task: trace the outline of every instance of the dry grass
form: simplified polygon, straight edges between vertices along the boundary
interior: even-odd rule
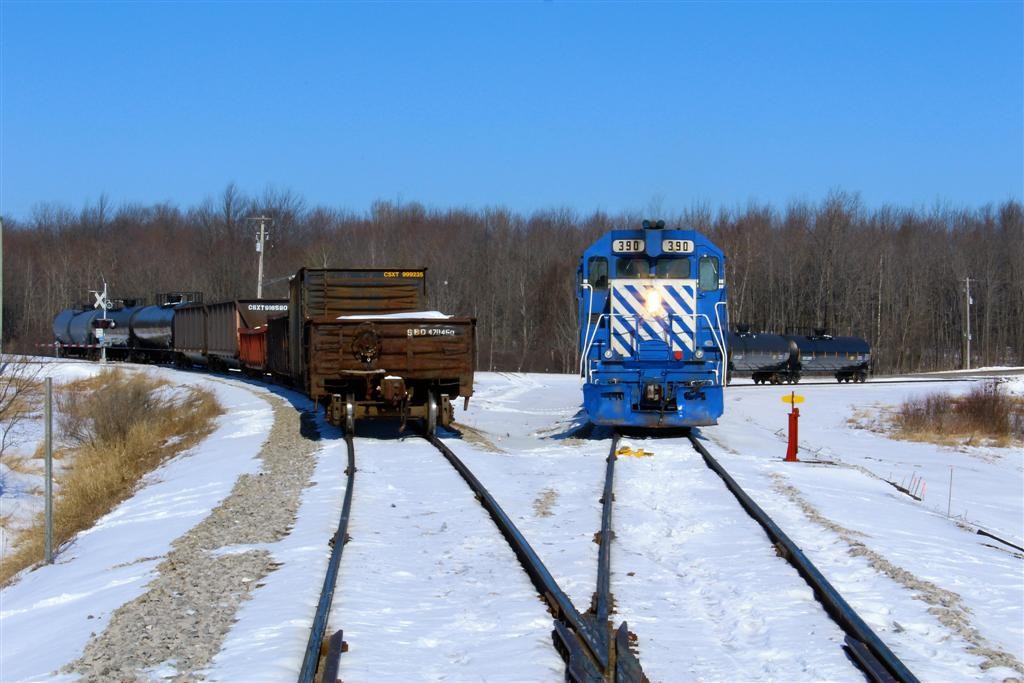
[[[1001,390],[998,381],[977,385],[966,395],[958,397],[943,393],[934,394],[904,402],[896,412],[893,419],[897,437],[909,440],[924,441],[948,445],[976,445],[1007,446],[1024,443],[1024,399],[1008,395]]]
[[[196,444],[213,430],[214,419],[223,411],[209,391],[191,388],[169,400],[159,389],[167,383],[142,375],[113,371],[61,387],[55,402],[60,412],[59,433],[65,443],[69,464],[58,484],[54,510],[54,548],[71,541],[77,533],[94,525],[98,519],[133,494],[143,476],[176,454]],[[13,545],[18,549],[3,561],[0,571],[0,584],[6,584],[18,571],[42,559],[44,539],[43,521],[40,517],[33,527],[21,533]]]
[[[41,471],[37,463],[32,462],[32,458],[26,456],[10,454],[3,455],[3,464],[11,471],[20,474],[37,474]]]
[[[539,517],[549,517],[553,514],[552,510],[558,498],[558,492],[549,488],[541,492],[533,502],[533,507],[535,515]]]

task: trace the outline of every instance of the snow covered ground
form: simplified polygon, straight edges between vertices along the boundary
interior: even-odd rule
[[[975,532],[979,526],[1021,546],[1024,539],[1024,456],[1019,449],[951,448],[896,441],[860,425],[871,412],[934,391],[964,392],[972,380],[919,384],[877,381],[861,385],[801,385],[801,463],[784,463],[787,387],[736,385],[728,389],[725,419],[700,433],[709,449],[800,546],[879,635],[923,681],[1001,680],[1024,672],[1024,562],[1020,554]],[[361,426],[356,443],[357,467],[352,519],[329,631],[343,628],[350,650],[341,657],[341,677],[346,681],[476,680],[513,681],[562,680],[561,663],[550,644],[551,618],[500,536],[451,467],[421,439],[397,439],[389,429]],[[864,680],[841,653],[841,633],[824,615],[805,583],[774,553],[760,529],[742,511],[683,438],[628,440],[655,455],[618,461],[612,564],[616,622],[626,619],[638,637],[639,658],[651,680]],[[59,555],[57,564],[31,572],[0,593],[0,681],[74,680],[60,668],[75,659],[115,608],[140,594],[172,542],[220,501],[241,474],[253,471],[272,419],[265,389],[250,383],[151,369],[181,382],[201,382],[213,388],[228,411],[209,440],[155,472],[145,487]],[[594,587],[606,440],[573,438],[580,421],[578,380],[572,376],[481,373],[468,412],[456,411],[463,436],[445,435],[445,441],[492,491],[578,607],[586,610]],[[323,435],[316,469],[290,536],[266,547],[280,564],[242,606],[221,652],[202,674],[209,680],[292,680],[299,665],[343,491],[344,446],[336,431],[320,423]],[[920,503],[883,480],[909,481],[911,473],[926,482]],[[62,372],[85,372],[96,366],[66,363]],[[1010,369],[1013,390],[1024,394],[1024,380]],[[145,674],[159,681],[172,667]],[[302,408],[303,399],[275,390]]]

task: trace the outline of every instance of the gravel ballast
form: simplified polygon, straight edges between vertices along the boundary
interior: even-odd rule
[[[148,586],[145,593],[115,610],[105,630],[89,640],[82,656],[66,668],[66,672],[81,674],[84,681],[129,681],[157,677],[164,680],[183,681],[203,680],[198,672],[207,666],[218,652],[241,604],[276,565],[271,553],[264,549],[239,550],[238,546],[272,543],[286,536],[293,525],[303,489],[308,485],[315,466],[316,441],[302,433],[299,413],[289,403],[275,396],[267,395],[274,409],[274,423],[269,437],[258,456],[261,462],[260,473],[241,475],[229,495],[204,520],[174,542],[171,550],[157,568],[158,575]]]

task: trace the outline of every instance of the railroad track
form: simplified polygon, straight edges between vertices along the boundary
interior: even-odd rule
[[[902,683],[916,683],[917,679],[864,622],[796,545],[743,490],[693,434],[687,437],[692,446],[702,457],[706,465],[718,476],[744,509],[764,530],[783,558],[795,568],[813,590],[816,598],[845,634],[844,650],[870,681],[898,681]],[[600,543],[597,588],[594,598],[594,618],[599,623],[609,623],[609,608],[612,601],[610,576],[611,572],[611,543],[614,537],[612,525],[612,507],[614,499],[614,474],[620,436],[614,434],[608,457],[602,501],[602,522],[599,538]],[[613,668],[606,671],[604,679],[619,682],[646,681],[638,660],[628,646],[630,635],[624,622],[616,634],[617,643],[608,650],[620,657]],[[582,678],[579,680],[603,680]]]
[[[338,570],[346,541],[356,472],[354,442],[351,434],[346,434],[345,439],[347,451],[346,485],[344,498],[337,529],[331,540],[331,552],[313,622],[298,679],[299,683],[312,683],[318,670],[322,671],[320,681],[333,683],[337,680],[341,654],[344,648],[343,633],[340,629],[332,634],[324,651],[324,638],[337,581]]]
[[[609,618],[610,596],[610,533],[611,495],[606,484],[603,517],[607,519],[607,526],[603,525],[602,539],[599,552],[599,577],[592,610],[583,614],[562,590],[529,543],[489,492],[457,455],[435,436],[426,436],[427,440],[448,460],[470,487],[514,551],[538,592],[545,600],[554,616],[553,641],[566,663],[566,680],[580,683],[597,683],[603,681],[646,681],[635,657],[629,648],[628,626],[623,622],[612,634]]]
[[[624,621],[616,626],[612,620],[611,557],[613,530],[614,481],[619,435],[614,433],[606,463],[603,491],[596,586],[589,610],[581,611],[562,589],[527,540],[485,486],[452,450],[435,436],[423,436],[458,472],[500,531],[553,616],[552,642],[566,663],[565,679],[577,683],[642,683],[648,680],[631,645],[635,638]],[[707,466],[718,476],[748,514],[758,522],[784,559],[792,565],[810,586],[827,614],[845,633],[844,649],[869,680],[914,683],[918,680],[863,621],[801,551],[747,494],[692,434],[687,438]],[[335,683],[344,644],[339,630],[325,643],[324,637],[350,514],[355,471],[355,456],[352,438],[347,436],[348,461],[346,493],[333,548],[299,678],[300,683],[311,683],[319,670],[322,683]]]
[[[902,683],[917,683],[917,679],[842,597],[792,540],[778,526],[742,489],[692,433],[687,437],[692,446],[702,457],[708,468],[715,472],[744,509],[762,528],[779,551],[779,555],[795,568],[813,590],[816,598],[831,618],[845,633],[844,649],[870,681],[898,681]]]
[[[882,386],[901,384],[946,383],[970,381],[977,379],[982,375],[973,375],[960,377],[948,377],[889,380],[883,378],[861,384],[861,385]],[[829,386],[849,388],[849,384],[833,380],[814,380],[810,381],[804,380],[795,383],[781,382],[777,384],[768,383],[762,384],[732,383],[728,384],[728,390],[751,387],[767,387],[788,388],[810,386]]]

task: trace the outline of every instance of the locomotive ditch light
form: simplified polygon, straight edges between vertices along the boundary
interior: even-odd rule
[[[609,349],[604,352],[604,356],[606,359],[610,359],[614,356],[612,350]]]
[[[694,357],[698,359],[702,359],[705,355],[703,349],[697,348],[694,352]]]

